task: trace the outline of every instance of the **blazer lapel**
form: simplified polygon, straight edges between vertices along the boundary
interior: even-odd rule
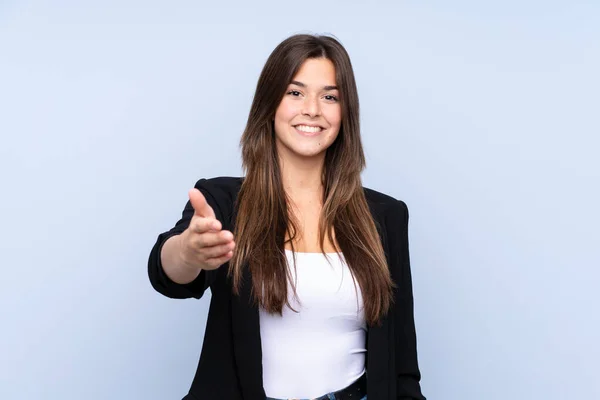
[[[234,354],[238,376],[243,398],[245,400],[264,400],[266,396],[263,387],[262,364],[262,355],[258,307],[251,302],[251,278],[249,270],[246,265],[243,275],[243,282],[241,287],[239,296],[233,296],[231,305],[232,309],[231,315],[232,319],[233,345]]]

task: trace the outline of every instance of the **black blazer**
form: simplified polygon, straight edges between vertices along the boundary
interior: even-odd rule
[[[184,285],[175,283],[166,276],[159,261],[162,244],[170,237],[182,233],[188,226],[194,212],[188,200],[181,217],[172,229],[159,235],[149,257],[148,271],[151,284],[157,291],[170,298],[200,298],[210,286],[212,295],[201,356],[191,388],[183,400],[211,400],[215,399],[232,400],[264,400],[266,396],[262,384],[262,359],[258,309],[250,300],[250,284],[243,285],[240,296],[233,295],[227,273],[227,264],[213,271],[202,271],[195,281]],[[395,302],[381,326],[369,328],[367,334],[367,349],[366,364],[368,400],[424,400],[419,384],[420,376],[417,360],[416,338],[413,314],[413,300],[408,245],[408,212],[405,203],[384,194],[365,188],[366,198],[380,234],[393,281],[398,285],[395,291]],[[209,179],[201,179],[195,185],[203,194],[226,230],[232,231],[235,218],[234,202],[241,185],[243,178],[220,177]],[[243,282],[251,282],[247,268]]]

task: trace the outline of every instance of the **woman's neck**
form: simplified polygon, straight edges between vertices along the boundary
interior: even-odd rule
[[[281,176],[284,189],[288,195],[295,199],[318,198],[322,198],[323,190],[323,183],[322,179],[324,164],[324,157],[315,157],[310,159],[284,158],[280,158],[280,162]]]

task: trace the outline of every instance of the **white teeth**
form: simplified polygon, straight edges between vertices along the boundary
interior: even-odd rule
[[[323,129],[319,127],[313,127],[301,125],[299,125],[295,128],[303,132],[312,133],[320,132]]]

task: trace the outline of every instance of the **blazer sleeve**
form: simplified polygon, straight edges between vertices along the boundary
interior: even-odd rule
[[[409,252],[408,229],[408,209],[405,203],[398,200],[393,209],[388,215],[388,229],[393,267],[395,274],[396,291],[394,311],[395,325],[395,362],[397,378],[397,400],[425,400],[420,387],[421,374],[418,365],[416,332],[414,318],[413,293]]]
[[[154,289],[160,293],[170,298],[182,299],[194,297],[200,299],[206,290],[215,280],[218,269],[207,271],[203,269],[195,280],[187,284],[180,284],[173,281],[166,275],[161,263],[161,251],[164,244],[170,237],[181,234],[187,229],[194,214],[194,210],[189,200],[185,206],[181,217],[173,227],[169,230],[160,234],[151,250],[148,261],[148,273],[150,282]],[[194,185],[205,197],[209,205],[213,208],[216,217],[225,227],[225,222],[223,218],[222,206],[212,192],[206,179],[201,179]]]

